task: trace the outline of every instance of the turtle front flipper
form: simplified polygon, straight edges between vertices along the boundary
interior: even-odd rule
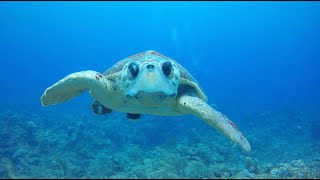
[[[41,97],[41,102],[43,106],[47,106],[56,104],[64,102],[69,100],[79,95],[87,90],[91,90],[90,95],[100,94],[104,94],[103,93],[107,95],[107,91],[110,86],[112,86],[111,82],[105,78],[103,78],[104,76],[95,71],[88,71],[83,71],[70,74],[53,85],[45,90],[44,94]]]
[[[235,143],[239,145],[243,149],[248,152],[251,150],[250,144],[247,140],[238,129],[235,124],[231,121],[224,115],[218,111],[217,111],[205,102],[199,98],[186,95],[184,95],[180,97],[179,96],[177,110],[183,113],[188,114],[192,114],[200,118],[206,122],[208,124],[216,128],[223,133]]]

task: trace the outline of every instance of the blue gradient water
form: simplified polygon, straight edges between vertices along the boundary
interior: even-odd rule
[[[1,99],[0,106],[3,111],[20,109],[29,110],[40,114],[52,110],[74,114],[81,111],[90,114],[91,97],[86,93],[68,102],[45,108],[41,107],[40,98],[46,88],[70,73],[89,69],[103,72],[117,61],[134,54],[151,49],[155,50],[176,60],[193,74],[207,93],[210,104],[215,104],[219,110],[232,119],[239,127],[247,128],[246,136],[250,133],[249,123],[242,119],[247,114],[260,114],[289,104],[301,111],[317,116],[320,109],[320,2],[315,2],[0,2],[0,70],[1,84],[0,95]],[[291,119],[287,119],[285,123],[290,124]]]

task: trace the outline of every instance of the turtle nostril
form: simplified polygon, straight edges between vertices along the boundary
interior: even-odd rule
[[[151,70],[155,68],[155,66],[154,65],[150,64],[145,67],[149,70]]]

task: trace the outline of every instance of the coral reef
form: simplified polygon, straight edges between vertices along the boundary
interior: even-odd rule
[[[4,111],[0,113],[0,151],[1,155],[0,168],[0,178],[117,178],[243,178],[247,179],[258,178],[320,178],[320,142],[312,140],[316,135],[314,124],[318,123],[314,120],[308,120],[303,113],[296,113],[288,108],[289,110],[270,111],[257,115],[251,114],[245,116],[250,125],[245,127],[240,127],[252,145],[252,152],[246,153],[226,139],[223,135],[192,116],[172,117],[145,116],[137,122],[128,121],[123,114],[115,113],[104,116],[92,116],[89,111],[82,114],[67,114],[59,112],[45,112],[41,113]]]

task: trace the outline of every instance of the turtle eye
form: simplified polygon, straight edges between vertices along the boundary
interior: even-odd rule
[[[163,62],[162,69],[162,70],[166,77],[167,76],[168,77],[172,72],[173,68],[171,63],[172,62],[168,61],[164,63]]]
[[[128,68],[133,78],[137,77],[138,73],[139,73],[139,69],[138,65],[134,62],[132,62],[129,66]]]

